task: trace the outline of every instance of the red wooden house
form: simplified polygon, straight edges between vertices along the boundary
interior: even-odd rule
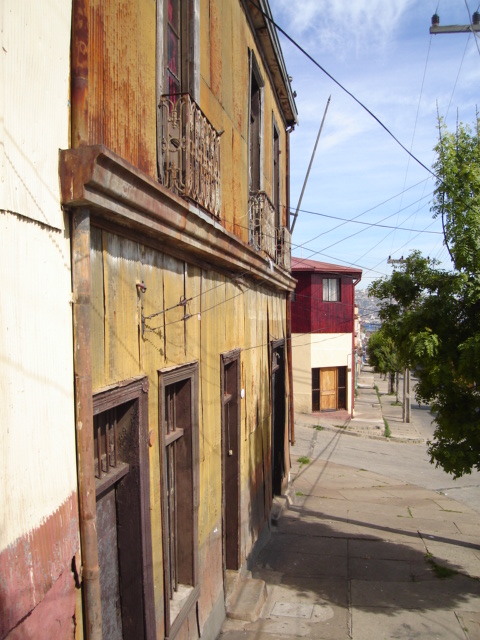
[[[362,271],[356,268],[292,257],[292,274],[297,280],[297,286],[292,302],[291,316],[292,320],[293,384],[295,411],[305,413],[345,410],[353,417],[355,373],[355,287],[361,279]]]

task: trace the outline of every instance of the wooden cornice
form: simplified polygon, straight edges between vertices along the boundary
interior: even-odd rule
[[[294,291],[295,281],[288,272],[284,271],[222,226],[220,222],[198,208],[178,197],[147,175],[102,145],[95,145],[60,151],[59,166],[62,206],[70,211],[77,207],[85,207],[90,211],[95,224],[103,225],[171,255],[236,276],[251,277],[259,284],[281,291]]]

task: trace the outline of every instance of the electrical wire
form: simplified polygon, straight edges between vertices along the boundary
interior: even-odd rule
[[[400,141],[380,119],[350,91],[345,87],[333,76],[311,55],[298,43],[259,6],[255,0],[249,0],[265,18],[292,44],[307,58],[328,77],[343,91],[350,97],[378,123],[384,130],[411,158],[431,175],[436,177],[433,171],[429,168],[401,143]]]

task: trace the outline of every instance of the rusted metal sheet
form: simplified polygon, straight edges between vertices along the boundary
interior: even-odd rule
[[[133,2],[110,0],[74,0],[72,40],[72,147],[90,144],[104,144],[153,177],[156,177],[156,118],[155,95],[155,62],[156,4],[148,0],[137,0]]]
[[[78,518],[76,493],[72,493],[70,497],[52,514],[47,517],[42,524],[20,537],[16,541],[0,552],[0,600],[2,607],[0,618],[0,637],[4,638],[8,633],[34,610],[38,603],[49,594],[64,571],[67,579],[64,585],[69,595],[63,606],[57,606],[58,619],[64,624],[65,620],[71,619],[75,608],[74,579],[70,569],[73,558],[78,548]],[[40,635],[39,612],[34,616],[38,626],[35,636]]]

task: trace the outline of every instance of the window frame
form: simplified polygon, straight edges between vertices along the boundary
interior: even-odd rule
[[[248,179],[248,183],[249,195],[262,190],[263,184],[263,142],[264,120],[264,89],[265,83],[263,78],[255,55],[253,50],[249,50],[249,83],[248,106],[248,168],[249,172]],[[252,114],[252,99],[254,95],[254,85],[258,86],[255,95],[258,89],[258,121],[255,130],[252,126],[251,120]],[[258,127],[258,154],[255,154],[258,164],[258,184],[253,173],[253,166],[254,156],[252,149],[254,141],[253,135]]]
[[[136,421],[137,432],[133,434],[138,447],[137,455],[139,487],[138,492],[141,538],[140,542],[142,559],[143,611],[145,630],[145,637],[150,640],[156,637],[154,586],[151,518],[150,503],[150,479],[149,464],[150,466],[148,435],[148,398],[149,384],[147,376],[142,375],[119,382],[110,387],[97,390],[93,393],[92,402],[92,414],[94,418],[106,412],[129,403],[134,403],[137,412]],[[102,479],[96,481],[96,490],[97,498],[108,491],[111,486],[121,478],[125,465],[120,464],[118,468],[119,474],[115,470],[109,474],[105,474]]]
[[[198,574],[198,520],[199,498],[199,421],[198,406],[199,394],[198,389],[199,385],[198,380],[199,369],[198,362],[193,362],[182,365],[158,370],[158,426],[160,447],[159,448],[161,475],[162,517],[162,540],[163,556],[165,623],[165,636],[170,639],[176,636],[199,597],[200,589]],[[170,571],[170,565],[169,546],[167,536],[169,531],[167,507],[168,503],[167,488],[167,448],[181,438],[187,438],[189,450],[191,454],[190,482],[192,491],[191,510],[191,551],[192,558],[191,575],[192,589],[186,601],[174,619],[171,618],[171,601],[169,597]],[[167,433],[167,409],[166,394],[169,387],[188,381],[190,385],[190,410],[189,427],[173,435]]]
[[[281,211],[281,169],[280,165],[281,145],[280,130],[276,122],[275,116],[272,111],[272,201],[275,211],[275,225],[278,230],[282,226]]]
[[[342,279],[339,277],[322,277],[322,301],[325,302],[335,302],[333,303],[341,302],[341,297]],[[335,298],[331,298],[331,291],[330,284],[332,281],[336,281],[336,289]]]

